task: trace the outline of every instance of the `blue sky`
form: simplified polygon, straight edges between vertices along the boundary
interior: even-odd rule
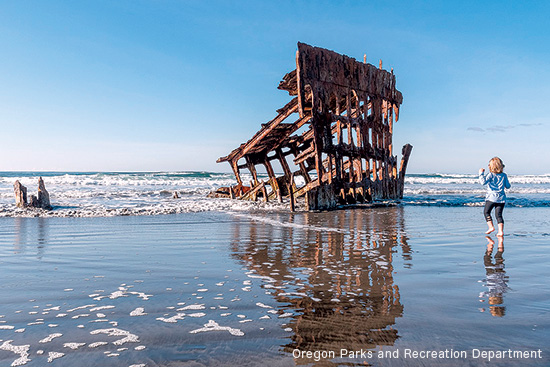
[[[550,173],[548,99],[550,95],[550,34],[547,30],[550,3],[543,1],[518,2],[514,1],[274,1],[42,1],[1,1],[0,7],[0,170],[119,171],[203,170],[228,171],[230,166],[214,162],[247,139],[291,97],[275,88],[284,74],[294,69],[297,41],[326,48],[360,59],[367,53],[367,61],[377,65],[381,58],[385,69],[393,67],[404,99],[394,137],[394,145],[414,144],[408,171],[414,173],[470,173],[485,165],[496,154],[503,159],[510,173]]]

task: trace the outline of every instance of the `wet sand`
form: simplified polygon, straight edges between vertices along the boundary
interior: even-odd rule
[[[160,216],[96,218],[0,218],[0,365],[4,365],[51,366],[99,365],[104,366],[275,366],[313,365],[318,366],[356,365],[393,366],[544,366],[550,365],[549,321],[550,299],[549,270],[550,208],[507,208],[504,251],[499,251],[496,236],[493,251],[488,255],[481,208],[460,207],[395,207],[318,213],[196,213]],[[484,358],[481,352],[505,351],[540,352],[541,358]],[[448,350],[447,357],[413,357],[414,353]],[[341,350],[357,352],[356,358],[340,357]],[[481,350],[476,359],[473,349]]]

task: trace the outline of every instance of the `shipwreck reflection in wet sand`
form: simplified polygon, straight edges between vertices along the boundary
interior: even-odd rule
[[[271,283],[263,286],[279,303],[279,317],[291,314],[285,327],[292,330],[291,342],[283,346],[284,352],[291,353],[296,349],[303,351],[334,351],[338,357],[341,349],[356,350],[373,348],[384,345],[393,345],[399,335],[393,327],[395,320],[403,315],[403,306],[398,287],[393,278],[393,257],[400,246],[405,267],[412,267],[412,254],[405,231],[402,207],[367,210],[337,211],[327,213],[280,214],[271,220],[272,226],[250,224],[249,233],[242,233],[243,227],[235,226],[232,248],[233,256],[244,262],[249,269],[260,276],[272,279]],[[298,358],[294,360],[298,364],[313,363],[314,359]]]

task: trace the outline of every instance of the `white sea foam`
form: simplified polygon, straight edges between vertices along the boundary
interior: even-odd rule
[[[71,343],[64,343],[63,345],[64,347],[69,348],[75,350],[87,344],[85,343],[69,342]]]
[[[114,328],[107,329],[100,329],[89,332],[93,335],[102,334],[106,334],[109,336],[114,336],[118,337],[121,336],[124,337],[113,342],[114,345],[122,345],[128,342],[133,343],[139,342],[139,337],[136,335],[129,332],[125,330]]]
[[[221,174],[202,172],[140,173],[70,173],[48,174],[43,177],[52,199],[54,211],[15,209],[13,194],[13,184],[17,179],[28,188],[36,187],[38,175],[4,172],[0,176],[0,216],[46,216],[79,217],[133,215],[153,215],[209,211],[218,211],[240,213],[255,211],[287,211],[287,204],[270,203],[206,198],[207,193],[222,186],[228,186],[236,183],[232,174]],[[405,202],[415,205],[467,205],[475,198],[483,200],[484,188],[478,183],[476,174],[426,174],[418,175],[410,174],[406,176],[405,193]],[[508,175],[513,187],[508,193],[528,202],[516,206],[550,206],[550,200],[542,198],[534,199],[528,195],[550,195],[550,174],[544,175]],[[305,229],[317,231],[338,231],[338,229],[303,225],[297,224]],[[173,191],[179,192],[180,199],[172,199]],[[427,201],[422,196],[436,196]],[[243,179],[247,182],[252,178],[245,175]],[[460,200],[456,198],[447,199],[458,195]]]
[[[184,319],[186,314],[184,313],[177,313],[177,314],[173,316],[168,318],[160,317],[156,318],[156,320],[161,321],[167,323],[177,323],[178,320],[182,320]]]
[[[109,343],[107,342],[99,341],[101,342],[95,342],[88,345],[89,348],[96,348],[100,346],[106,345]]]
[[[44,311],[58,311],[60,310],[60,306],[54,306],[56,307],[45,308]]]
[[[205,196],[211,191],[222,186],[234,185],[236,182],[232,174],[219,174],[200,172],[176,172],[174,173],[103,173],[81,174],[61,174],[47,175],[43,177],[52,199],[53,211],[36,210],[32,212],[15,208],[13,197],[13,183],[17,180],[30,189],[36,185],[38,176],[5,173],[0,178],[0,216],[74,216],[79,217],[102,216],[171,214],[188,212],[244,210],[267,208],[271,209],[280,205],[276,203],[259,203],[221,199],[209,199]],[[173,199],[172,194],[177,191],[181,199]],[[245,175],[244,179],[251,179]]]
[[[52,341],[53,339],[61,337],[64,334],[58,333],[54,333],[40,340],[39,343],[48,343]]]
[[[81,314],[73,316],[72,315],[72,319],[78,319],[84,317],[88,317],[91,315],[89,314]]]
[[[70,309],[67,310],[67,312],[73,312],[77,310],[80,310],[92,307],[96,306],[94,305],[96,304],[92,304],[90,305],[86,305],[80,306]]]
[[[148,299],[154,295],[147,294],[142,292],[138,292],[132,291],[127,293],[130,293],[128,294],[137,295],[139,299],[140,298],[144,300],[150,300]]]
[[[205,305],[203,304],[192,304],[194,305],[189,305],[182,308],[177,309],[178,311],[191,310],[201,310],[205,309]]]
[[[206,325],[205,323],[203,328],[202,328],[190,331],[193,334],[202,332],[219,331],[228,331],[231,335],[238,336],[242,336],[245,334],[239,329],[237,329],[225,326],[221,326],[216,322],[213,320],[209,320],[209,321]]]
[[[48,363],[54,362],[52,361],[54,360],[62,357],[66,354],[65,353],[57,352],[49,352],[48,357]]]
[[[202,312],[197,312],[199,313],[193,313],[186,316],[192,317],[199,318],[197,317],[202,317],[206,316],[206,314]]]
[[[104,305],[106,306],[101,306],[92,308],[88,311],[92,312],[95,312],[103,310],[115,308],[115,306],[111,305]]]
[[[259,302],[255,304],[259,307],[266,308],[270,308],[270,309],[274,307],[267,305],[266,305],[260,302]]]
[[[144,308],[140,307],[139,307],[134,310],[130,312],[130,316],[143,316],[148,314],[144,312]]]
[[[19,358],[13,361],[11,365],[12,367],[25,365],[30,361],[29,354],[30,345],[12,345],[13,340],[7,340],[0,345],[0,350],[9,351],[19,355]]]

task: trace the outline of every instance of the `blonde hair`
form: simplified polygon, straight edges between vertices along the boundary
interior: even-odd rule
[[[492,173],[502,173],[505,166],[502,161],[499,157],[493,157],[489,162],[489,168]]]

